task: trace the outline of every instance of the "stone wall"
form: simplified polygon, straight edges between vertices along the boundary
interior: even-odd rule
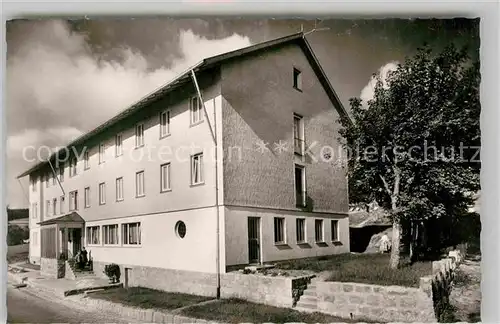
[[[451,251],[448,258],[432,263],[433,274],[420,279],[419,288],[395,286],[383,286],[353,283],[333,282],[322,282],[316,287],[318,300],[317,307],[318,311],[336,316],[356,319],[360,321],[368,319],[378,321],[403,322],[437,322],[442,310],[447,303],[450,291],[451,282],[453,278],[453,271],[462,259],[461,254],[457,251]]]
[[[56,259],[48,258],[41,258],[40,261],[40,272],[42,276],[45,276],[53,278],[63,278],[65,275],[65,265],[64,261],[60,261]]]
[[[426,294],[418,288],[411,288],[395,286],[382,286],[352,283],[330,282],[322,282],[317,287],[318,307],[318,311],[341,317],[357,319],[361,321],[367,319],[379,321],[412,322],[435,322],[432,300]]]
[[[257,274],[246,274],[235,272],[229,273],[221,274],[221,298],[238,298],[257,303],[280,307],[292,307],[294,303],[293,289],[300,290],[301,282],[305,280],[310,280],[310,278],[302,277],[295,278],[289,277],[277,277],[265,276]]]
[[[178,292],[212,297],[216,296],[216,274],[199,272],[177,270],[129,265],[125,265],[119,264],[121,275],[120,280],[124,285],[133,286],[138,286],[147,288],[167,291],[172,292]],[[93,261],[93,270],[96,275],[103,278],[107,278],[103,271],[105,266],[110,263],[99,262]]]

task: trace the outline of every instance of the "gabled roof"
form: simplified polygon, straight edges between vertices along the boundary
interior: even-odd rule
[[[191,71],[197,73],[214,67],[230,60],[242,58],[247,55],[272,48],[292,43],[297,43],[303,51],[316,75],[331,101],[341,116],[350,120],[350,118],[337,95],[303,33],[299,32],[291,35],[250,46],[240,49],[207,58],[193,66],[170,82],[142,98],[137,102],[117,115],[98,126],[91,131],[81,136],[66,146],[69,147],[81,144],[87,140],[134,113],[144,107],[152,103],[164,95],[185,84],[190,82],[191,75]],[[39,169],[48,162],[40,162],[18,176],[18,178],[26,176]],[[49,159],[54,159],[63,149],[58,152],[53,154]]]
[[[50,225],[54,224],[73,223],[83,223],[85,222],[83,218],[76,212],[70,212],[70,213],[54,218],[49,219],[38,223],[38,225]]]

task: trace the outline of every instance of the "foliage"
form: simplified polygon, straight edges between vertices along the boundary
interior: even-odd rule
[[[318,273],[326,271],[331,272],[328,281],[350,282],[383,285],[396,285],[414,287],[418,287],[420,282],[420,277],[426,276],[432,274],[432,267],[431,262],[419,262],[412,265],[405,266],[395,271],[389,271],[388,264],[389,254],[355,254],[347,253],[328,256],[324,256],[321,258],[309,258],[283,261],[276,263],[276,267],[282,269],[310,270]]]
[[[202,302],[210,300],[210,297],[199,296],[180,293],[167,292],[141,287],[132,287],[128,288],[115,288],[96,292],[89,295],[92,298],[107,300],[111,302],[119,303],[128,306],[137,307],[147,309],[152,309],[171,310],[182,307],[193,305]]]
[[[454,218],[464,215],[473,202],[473,194],[479,190],[479,158],[480,136],[479,120],[480,112],[479,87],[480,82],[479,63],[470,60],[465,49],[458,50],[451,44],[438,54],[433,53],[427,46],[420,48],[415,56],[407,59],[388,75],[387,80],[377,79],[373,100],[366,103],[357,98],[350,99],[352,122],[342,118],[341,134],[345,139],[345,144],[349,152],[349,198],[353,203],[377,201],[379,205],[389,211],[395,225],[400,226],[408,233],[408,228],[412,223],[432,219],[448,218],[451,222]],[[394,253],[400,254],[398,240]],[[396,241],[401,238],[396,234]]]
[[[25,240],[29,238],[29,229],[25,227],[21,227],[16,225],[10,225],[12,226],[8,226],[7,241],[7,245],[10,246],[23,244],[23,240]]]
[[[111,279],[115,279],[119,282],[121,275],[120,268],[117,264],[111,263],[113,264],[105,265],[104,273]]]
[[[326,314],[318,313],[320,312],[308,313],[300,312],[294,309],[277,307],[254,303],[234,298],[232,299],[224,299],[185,308],[180,311],[183,315],[195,318],[199,318],[211,321],[215,321],[225,323],[338,323],[371,322],[363,318],[350,319],[345,319]]]

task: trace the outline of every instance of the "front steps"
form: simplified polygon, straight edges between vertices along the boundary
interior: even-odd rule
[[[313,278],[310,284],[308,284],[306,289],[300,297],[295,307],[296,311],[307,312],[311,313],[317,311],[317,295],[316,290],[317,278]]]
[[[87,267],[83,269],[78,269],[74,260],[68,260],[67,263],[65,277],[71,279],[75,280],[92,278],[96,278],[96,276],[92,270],[91,270]]]

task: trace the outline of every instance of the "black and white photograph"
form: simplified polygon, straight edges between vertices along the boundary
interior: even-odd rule
[[[136,17],[62,16],[55,18],[17,18],[6,21],[5,118],[6,132],[5,183],[7,234],[7,323],[428,323],[481,322],[481,93],[480,18],[363,18],[182,17],[164,16]]]

